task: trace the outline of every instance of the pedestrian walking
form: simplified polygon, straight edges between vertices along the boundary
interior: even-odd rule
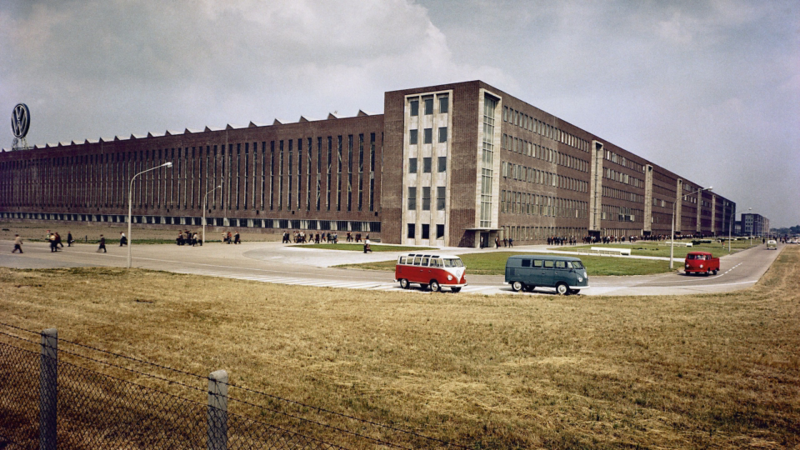
[[[120,232],[120,238],[119,243],[120,247],[128,245],[127,244],[127,239],[124,233],[125,232]]]
[[[51,233],[49,237],[49,241],[50,247],[51,252],[57,252],[57,246],[55,233]]]
[[[14,244],[14,248],[12,252],[13,253],[19,251],[20,254],[24,253],[22,250],[22,238],[17,234],[15,234]]]
[[[238,231],[234,234],[234,244],[241,244],[240,235]]]
[[[55,235],[56,247],[60,246],[62,248],[64,247],[62,241],[60,234],[57,232],[55,232]]]
[[[99,246],[97,252],[100,252],[101,249],[104,253],[107,253],[106,246],[106,242],[104,237],[102,234],[100,235]]]
[[[67,242],[68,242],[68,246],[71,247],[71,246],[74,241],[72,236],[71,231],[68,231]]]

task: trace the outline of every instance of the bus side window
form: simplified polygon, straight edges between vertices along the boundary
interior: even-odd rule
[[[419,266],[421,262],[421,256],[416,256],[414,260],[414,264],[415,266]]]
[[[550,260],[545,260],[544,263],[544,267],[547,268],[553,268],[554,266],[554,261]]]
[[[564,261],[555,261],[555,267],[561,269],[567,268],[566,267],[566,262]]]
[[[405,256],[401,256],[399,259],[399,264],[406,264],[406,258]]]
[[[541,268],[543,265],[543,261],[541,260],[534,260],[533,268],[534,267],[536,267]]]
[[[442,264],[441,259],[436,258],[432,258],[434,259],[431,259],[430,264],[431,267],[442,267]]]
[[[523,259],[522,262],[522,267],[531,267],[531,260],[527,259]]]
[[[421,265],[427,267],[429,264],[429,256],[428,258],[427,256],[423,258],[422,261]]]

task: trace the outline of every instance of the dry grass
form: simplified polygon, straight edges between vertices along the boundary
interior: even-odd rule
[[[629,448],[722,448],[739,447],[784,448],[800,444],[800,248],[788,246],[758,285],[745,291],[720,295],[642,297],[557,297],[438,295],[405,292],[383,293],[286,286],[135,270],[95,269],[24,271],[0,269],[0,321],[35,330],[56,326],[63,338],[204,375],[216,369],[227,368],[234,383],[341,412],[396,425],[477,448]]]

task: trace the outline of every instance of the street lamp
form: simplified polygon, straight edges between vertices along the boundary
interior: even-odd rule
[[[729,234],[729,254],[731,254],[731,247],[732,233],[732,229],[734,225],[734,213],[729,216],[731,217],[730,221]],[[730,202],[728,202],[728,206],[730,209]]]
[[[128,223],[128,235],[127,268],[131,268],[131,262],[132,256],[131,252],[132,242],[131,228],[132,222],[132,190],[134,181],[136,177],[147,172],[158,169],[162,167],[172,167],[172,162],[167,162],[163,164],[146,170],[145,170],[134,175],[131,179],[129,187],[129,200]]]
[[[674,250],[674,234],[675,218],[677,201],[673,203],[672,222],[671,234],[670,251],[670,270],[672,270],[674,266],[673,260]],[[687,197],[694,195],[706,190],[712,190],[714,186],[710,186],[707,188],[703,188],[686,195],[681,196],[679,201],[683,201]],[[699,208],[699,201],[698,206]]]
[[[208,191],[206,193],[204,197],[203,210],[203,217],[202,240],[202,245],[206,244],[205,243],[206,216],[207,204],[207,198],[208,194],[218,189],[222,188],[222,185],[219,185]]]

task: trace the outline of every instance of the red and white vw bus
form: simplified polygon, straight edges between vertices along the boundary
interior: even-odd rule
[[[412,283],[418,284],[424,289],[430,287],[431,291],[437,292],[443,288],[448,288],[455,293],[459,292],[467,283],[465,277],[465,266],[460,258],[453,256],[426,254],[412,254],[398,257],[395,272],[395,281],[398,281],[403,289],[408,289]]]

